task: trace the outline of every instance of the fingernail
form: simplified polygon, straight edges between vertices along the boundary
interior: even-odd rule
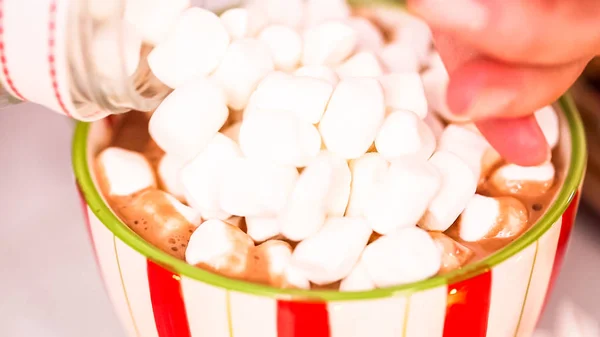
[[[453,1],[443,0],[417,0],[411,2],[411,9],[427,20],[429,24],[451,28],[457,28],[473,30],[481,30],[487,24],[488,18],[488,12],[486,8],[475,0],[457,0]]]
[[[477,95],[469,106],[469,108],[463,111],[456,111],[455,114],[461,116],[467,116],[473,119],[478,119],[492,117],[501,117],[502,115],[510,105],[514,102],[518,95],[516,91],[512,90],[494,89],[487,89]]]

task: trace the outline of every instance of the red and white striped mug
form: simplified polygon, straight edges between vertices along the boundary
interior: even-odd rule
[[[560,112],[561,138],[557,151],[560,158],[557,168],[562,185],[550,208],[529,231],[492,256],[451,273],[408,285],[357,293],[296,290],[283,290],[222,277],[189,265],[162,252],[139,237],[115,216],[101,195],[91,169],[94,155],[106,145],[111,133],[110,125],[105,121],[79,124],[74,137],[73,162],[91,239],[106,289],[125,328],[131,337],[252,337],[397,337],[484,337],[531,336],[561,265],[575,217],[586,161],[586,149],[582,123],[570,98],[563,96],[555,106]]]

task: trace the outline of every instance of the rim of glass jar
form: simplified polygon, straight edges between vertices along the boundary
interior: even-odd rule
[[[71,98],[81,121],[95,120],[108,114],[122,113],[131,110],[150,111],[156,108],[163,98],[172,90],[159,82],[149,69],[146,57],[150,49],[144,45],[140,51],[140,59],[136,71],[130,75],[126,75],[123,34],[119,34],[114,41],[114,50],[118,51],[120,64],[119,77],[114,79],[104,78],[95,68],[92,43],[94,34],[98,33],[102,26],[113,26],[122,31],[125,13],[125,0],[111,0],[118,2],[114,13],[101,21],[93,19],[90,9],[90,3],[97,0],[84,0],[72,2],[69,7],[67,31],[67,62],[69,66],[69,78],[71,85]]]
[[[413,283],[368,291],[350,292],[311,290],[282,289],[228,278],[197,268],[171,256],[148,243],[132,231],[116,217],[101,196],[93,181],[87,159],[88,134],[90,129],[90,123],[78,122],[73,140],[72,158],[75,175],[87,203],[92,211],[105,226],[118,238],[144,256],[174,273],[208,284],[230,290],[261,296],[289,299],[309,299],[329,301],[363,300],[374,299],[413,293],[463,280],[481,274],[518,253],[540,238],[564,213],[581,184],[585,169],[587,153],[583,125],[578,112],[570,95],[566,94],[557,101],[567,122],[571,140],[571,157],[564,183],[552,204],[538,222],[525,233],[507,246],[486,258],[449,273]]]

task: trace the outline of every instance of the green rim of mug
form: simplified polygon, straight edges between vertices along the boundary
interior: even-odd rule
[[[91,124],[83,122],[77,124],[73,140],[72,159],[75,176],[87,203],[92,211],[105,226],[118,238],[144,256],[167,269],[182,276],[226,289],[261,296],[273,297],[281,299],[308,299],[328,301],[363,300],[406,295],[463,280],[481,274],[520,252],[540,238],[559,218],[567,208],[582,182],[586,163],[586,146],[582,121],[571,98],[568,94],[560,98],[558,102],[564,113],[571,135],[571,159],[565,181],[554,202],[548,210],[531,229],[506,247],[486,258],[444,275],[434,277],[418,282],[376,290],[357,292],[346,292],[282,289],[227,278],[192,266],[165,253],[146,242],[115,216],[100,194],[93,181],[87,159],[88,135]]]

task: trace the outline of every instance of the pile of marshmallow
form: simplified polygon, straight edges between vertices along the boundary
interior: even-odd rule
[[[452,226],[459,239],[467,242],[516,236],[528,228],[528,210],[520,198],[537,198],[545,194],[554,183],[555,171],[551,161],[534,168],[506,164],[468,120],[457,119],[449,111],[443,98],[449,77],[438,55],[431,48],[431,34],[425,23],[405,13],[392,14],[394,26],[386,39],[380,27],[365,17],[353,16],[345,2],[337,0],[288,1],[266,0],[229,10],[219,16],[199,8],[188,8],[183,0],[161,2],[163,7],[143,9],[144,17],[133,23],[146,43],[154,46],[147,59],[154,75],[173,90],[151,116],[148,132],[165,153],[155,171],[143,154],[117,148],[106,148],[97,158],[98,175],[106,197],[147,213],[147,218],[162,219],[150,229],[133,229],[163,250],[194,265],[230,277],[283,287],[307,289],[339,283],[340,291],[366,290],[418,281],[461,267],[474,253],[444,233]],[[551,106],[535,112],[550,146],[557,146],[559,135],[558,117]],[[162,209],[176,210],[178,216],[155,215]],[[480,185],[486,184],[487,195],[476,194]],[[180,244],[179,248],[164,241]]]

